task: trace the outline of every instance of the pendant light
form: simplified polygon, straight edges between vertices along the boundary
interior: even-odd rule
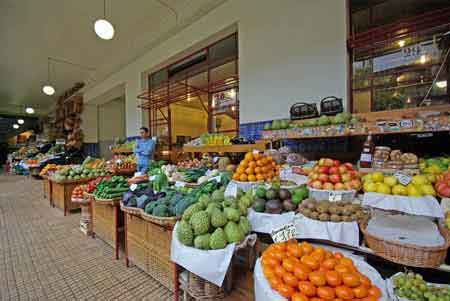
[[[24,124],[24,120],[23,119],[19,119],[18,118],[17,123],[20,125]]]
[[[31,107],[27,107],[25,110],[27,114],[34,114],[35,110]]]
[[[106,19],[106,0],[104,0],[104,14],[103,19],[99,19],[95,21],[94,28],[95,32],[101,39],[108,40],[112,39],[114,35],[114,28],[112,24],[107,20]]]
[[[44,94],[51,96],[52,95],[55,93],[55,89],[54,88],[50,83],[50,58],[48,58],[48,77],[47,84],[43,86],[42,90]]]
[[[17,124],[13,124],[13,128],[16,129],[20,128],[19,127],[19,125]]]

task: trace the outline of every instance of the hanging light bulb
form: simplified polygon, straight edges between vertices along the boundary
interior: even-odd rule
[[[99,19],[95,21],[94,28],[95,32],[101,39],[108,40],[112,39],[114,36],[115,31],[113,25],[107,20],[106,19],[106,0],[104,0],[104,15],[103,19]]]
[[[16,129],[20,128],[19,127],[19,125],[17,124],[13,124],[13,128]]]
[[[399,47],[404,47],[405,45],[405,41],[404,40],[400,40],[397,42]]]
[[[420,62],[421,64],[425,64],[427,60],[427,59],[426,55],[421,55],[420,58]]]
[[[20,125],[24,124],[24,120],[23,119],[19,119],[18,118],[17,123]]]
[[[34,110],[32,107],[27,107],[25,110],[26,113],[29,114],[34,114],[35,111]]]
[[[50,57],[48,57],[48,75],[47,84],[42,87],[42,89],[43,93],[49,96],[53,95],[55,93],[55,89],[54,88],[50,83]]]
[[[235,89],[231,89],[229,93],[230,97],[233,98],[236,96],[236,92]]]

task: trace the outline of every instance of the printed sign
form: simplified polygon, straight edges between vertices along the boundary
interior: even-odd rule
[[[284,225],[278,229],[272,230],[271,235],[272,239],[275,243],[287,241],[293,239],[295,239],[296,235],[296,229],[294,224],[293,223],[289,223],[289,224]]]
[[[222,182],[221,181],[221,176],[215,176],[217,177],[213,177],[208,180],[209,181],[216,181],[218,183]]]
[[[56,139],[55,144],[58,145],[65,145],[66,142],[65,139]]]
[[[331,202],[335,202],[342,201],[342,195],[341,193],[337,193],[333,191],[330,191],[329,196],[329,201]]]
[[[176,181],[175,183],[175,187],[185,187],[185,182],[180,181]]]
[[[396,172],[394,175],[397,179],[402,185],[408,185],[411,181],[412,177],[401,172]]]
[[[135,191],[137,189],[138,185],[136,184],[131,184],[129,188],[131,191]]]

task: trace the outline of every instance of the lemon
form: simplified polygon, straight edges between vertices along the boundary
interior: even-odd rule
[[[365,175],[361,178],[363,182],[373,182],[373,180],[371,174],[367,174]]]
[[[367,183],[366,192],[376,192],[377,190],[377,184],[372,182],[368,182],[370,183]]]
[[[384,177],[383,173],[379,172],[375,172],[373,173],[372,174],[372,180],[375,182],[383,182],[384,178]]]
[[[379,183],[377,188],[377,192],[380,193],[387,194],[391,194],[391,189],[388,185],[383,183]]]
[[[392,189],[392,193],[395,195],[402,195],[406,196],[408,193],[407,188],[404,186],[400,184],[395,185]]]
[[[436,181],[436,175],[434,174],[427,174],[425,175],[428,181],[428,182],[433,183],[437,182]]]
[[[412,177],[412,184],[417,185],[423,185],[428,184],[428,180],[426,176],[422,175],[416,175]]]
[[[432,185],[428,184],[424,185],[423,184],[420,188],[421,192],[425,195],[430,195],[435,196],[436,194],[436,193]]]
[[[407,185],[407,188],[408,196],[419,197],[423,196],[419,188],[415,186],[416,185],[410,183],[410,184]]]
[[[384,183],[385,184],[391,187],[395,186],[397,183],[397,178],[394,176],[386,176],[383,181]]]

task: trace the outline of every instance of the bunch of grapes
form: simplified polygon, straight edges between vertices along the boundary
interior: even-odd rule
[[[440,287],[434,285],[430,285],[425,282],[420,274],[416,274],[412,272],[407,273],[401,273],[393,278],[393,283],[395,287],[394,292],[396,296],[406,298],[413,301],[450,301],[450,286]]]

